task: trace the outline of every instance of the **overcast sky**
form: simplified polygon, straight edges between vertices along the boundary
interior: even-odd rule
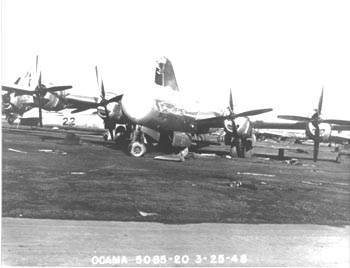
[[[350,119],[350,1],[344,1],[168,1],[46,0],[2,0],[2,84],[14,83],[16,78],[35,66],[35,57],[38,53],[44,83],[73,85],[72,94],[99,95],[93,66],[98,65],[107,91],[127,94],[128,90],[151,91],[154,79],[155,60],[161,56],[166,56],[172,61],[180,90],[186,98],[200,101],[203,108],[227,107],[230,87],[232,89],[236,112],[261,108],[274,108],[274,112],[255,119],[272,120],[279,114],[309,115],[317,105],[321,91],[324,86],[323,118]]]

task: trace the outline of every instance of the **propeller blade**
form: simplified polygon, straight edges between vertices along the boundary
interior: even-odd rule
[[[36,74],[35,74],[37,78],[38,70],[38,55],[36,55]]]
[[[43,126],[42,121],[42,106],[41,108],[42,104],[41,106],[42,103],[40,95],[38,98],[39,115],[39,123],[41,128]]]
[[[233,113],[233,103],[232,90],[230,89],[229,104],[230,112]]]
[[[99,82],[98,69],[98,68],[99,67],[95,66],[96,79],[97,79],[98,88],[100,88]]]
[[[113,128],[111,128],[109,113],[108,108],[107,110],[107,105],[104,105],[106,115],[105,122],[105,127],[106,125],[110,133],[112,141],[113,139],[114,141]]]
[[[54,87],[50,87],[46,89],[47,92],[51,92],[62,91],[69,89],[73,88],[71,87],[73,86],[52,86]]]
[[[42,85],[41,80],[41,73],[40,71],[38,82],[38,86],[40,87]]]
[[[314,144],[314,150],[313,161],[316,162],[318,157],[319,147],[319,141],[315,141]]]
[[[321,96],[320,97],[318,106],[318,110],[317,110],[319,117],[321,114],[322,107],[323,101],[323,87],[322,89]]]
[[[272,111],[274,109],[268,108],[266,109],[260,109],[248,111],[240,113],[235,115],[235,117],[252,116],[268,112]]]
[[[101,96],[104,100],[105,98],[105,93],[103,79],[101,82]]]
[[[123,95],[123,94],[116,96],[108,100],[107,99],[107,104],[110,103],[114,102],[118,102],[122,99]]]
[[[231,120],[232,126],[232,133],[235,138],[239,137],[238,136],[237,127],[235,123],[234,119]]]
[[[333,124],[342,125],[350,125],[350,121],[344,120],[330,119],[326,119],[328,120],[322,120],[322,122]]]
[[[314,162],[316,162],[318,157],[319,148],[320,138],[320,132],[319,125],[316,125],[315,129],[315,133],[314,148],[314,153],[313,158]]]
[[[283,119],[297,121],[310,121],[311,119],[311,118],[299,116],[294,116],[284,115],[280,115],[276,117],[279,117],[277,118]]]

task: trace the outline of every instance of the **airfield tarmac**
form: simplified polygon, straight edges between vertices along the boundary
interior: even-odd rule
[[[212,147],[202,151],[209,154],[194,154],[183,162],[155,161],[153,157],[162,154],[154,150],[141,158],[133,158],[110,142],[104,142],[92,133],[80,133],[83,141],[81,145],[68,145],[64,143],[65,131],[21,129],[3,127],[2,132],[2,260],[4,265],[78,265],[93,265],[92,256],[125,256],[130,260],[126,265],[136,266],[135,255],[155,256],[164,254],[169,258],[176,254],[180,256],[189,255],[192,259],[187,263],[176,263],[170,260],[162,265],[173,266],[196,265],[213,266],[338,266],[349,265],[349,249],[350,159],[342,156],[340,163],[335,161],[338,154],[333,148],[322,146],[320,152],[320,162],[312,162],[312,146],[260,142],[255,150],[257,157],[250,159],[233,159],[212,155],[216,151],[221,156],[227,147]],[[286,152],[286,156],[295,157],[299,160],[293,164],[288,160],[271,159],[280,146],[296,146],[304,153]],[[221,263],[209,263],[210,255],[247,255],[248,261],[244,263],[228,259]],[[208,260],[200,263],[195,262],[195,255],[207,256]]]

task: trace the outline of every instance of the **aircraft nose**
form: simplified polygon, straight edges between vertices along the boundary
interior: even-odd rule
[[[122,109],[123,111],[126,115],[132,122],[137,124],[141,124],[150,117],[151,114],[154,106],[154,101],[149,95],[140,93],[131,93],[129,94],[124,94],[122,101],[121,100],[122,105]]]

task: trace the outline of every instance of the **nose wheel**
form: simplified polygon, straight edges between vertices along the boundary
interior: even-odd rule
[[[146,152],[146,148],[145,144],[141,143],[137,141],[133,142],[131,142],[128,148],[129,151],[131,155],[135,157],[139,157],[143,156]]]

